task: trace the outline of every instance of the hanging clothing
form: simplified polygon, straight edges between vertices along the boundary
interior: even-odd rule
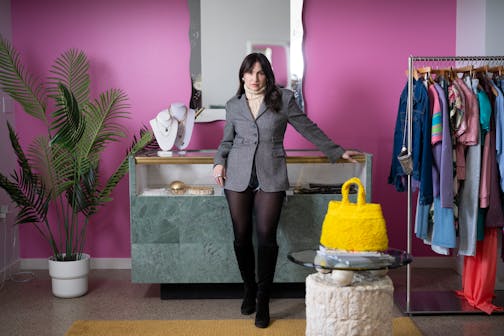
[[[503,309],[492,304],[496,279],[497,261],[497,239],[504,225],[504,206],[502,196],[504,189],[504,96],[501,88],[504,79],[493,77],[498,84],[494,83],[481,68],[469,73],[464,66],[464,77],[459,77],[459,71],[455,76],[443,77],[446,72],[442,70],[427,73],[419,80],[414,80],[413,97],[408,97],[406,85],[401,94],[394,136],[393,160],[388,181],[400,191],[404,191],[406,180],[399,163],[394,161],[402,146],[407,100],[413,99],[412,114],[413,122],[412,159],[418,169],[412,176],[412,192],[419,184],[420,188],[417,199],[414,231],[416,236],[431,246],[436,253],[449,255],[451,250],[458,247],[458,254],[464,256],[464,265],[462,289],[456,292],[462,296],[473,306],[490,314],[494,311]],[[432,198],[426,198],[422,184],[430,179],[422,174],[425,152],[430,152],[431,182]],[[423,110],[428,102],[430,120],[418,108],[421,101]],[[500,254],[504,261],[504,243]],[[431,143],[424,142],[427,135]]]
[[[480,196],[480,208],[488,208],[490,189],[490,165],[489,156],[493,154],[490,153],[490,119],[492,110],[488,96],[484,91],[479,91],[477,94],[479,105],[480,115],[481,137],[483,153],[481,164]]]
[[[491,115],[490,121],[489,140],[489,152],[488,161],[490,168],[488,210],[486,216],[485,227],[493,227],[504,228],[504,212],[500,187],[499,168],[497,160],[497,154],[496,143],[497,139],[496,134],[496,120],[497,116],[495,112]],[[498,95],[495,99],[502,95],[497,87],[492,83],[489,84],[494,86],[493,87]],[[497,101],[496,99],[494,105]]]
[[[417,200],[417,210],[415,220],[415,233],[417,237],[423,239],[424,243],[431,245],[432,250],[440,254],[448,255],[450,248],[456,247],[456,235],[453,208],[453,171],[452,148],[448,107],[444,89],[437,83],[433,83],[428,86],[429,111],[432,116],[431,123],[431,146],[430,150],[433,156],[432,173],[433,196],[434,200],[433,204],[421,204],[419,197]]]
[[[488,209],[486,214],[485,227],[502,228],[504,227],[504,214],[501,193],[499,186],[499,180],[498,167],[496,159],[495,141],[496,141],[493,118],[492,119],[492,125],[489,134],[489,140],[490,154],[488,158],[490,169],[490,181],[489,185],[490,187]]]
[[[456,248],[456,237],[455,218],[453,208],[454,199],[453,196],[453,167],[452,142],[450,128],[448,106],[444,90],[437,82],[432,85],[436,91],[439,102],[441,122],[437,122],[441,127],[439,141],[433,144],[433,179],[434,201],[434,216],[431,245],[434,251],[441,254],[449,254],[449,248]],[[434,128],[434,116],[433,118],[433,130]],[[436,181],[438,181],[438,186],[436,187]]]
[[[497,91],[498,95],[495,101],[495,109],[496,131],[496,158],[499,169],[500,175],[500,188],[504,193],[504,97],[502,92],[494,82],[494,87]]]
[[[442,207],[449,208],[453,208],[454,198],[453,175],[453,159],[452,142],[449,115],[448,104],[444,89],[438,84],[434,82],[434,87],[436,88],[440,102],[442,118],[442,131],[441,144],[437,143],[432,146],[437,147],[441,147],[439,153],[440,154],[433,154],[440,159],[436,159],[439,163],[439,184],[440,182],[439,192]],[[437,150],[432,150],[437,152]]]
[[[475,256],[468,256],[464,257],[464,268],[462,278],[462,290],[456,291],[457,295],[465,298],[470,305],[483,311],[490,315],[494,311],[502,311],[504,308],[493,305],[492,302],[494,295],[496,276],[497,246],[497,241],[498,229],[488,227],[485,231],[485,236],[484,240],[477,243],[477,251]]]
[[[413,167],[412,178],[415,182],[413,187],[417,189],[419,184],[419,195],[421,204],[430,204],[433,202],[432,185],[432,153],[430,144],[431,140],[431,116],[429,112],[429,103],[427,90],[422,80],[413,80],[413,93],[412,150]],[[404,126],[405,125],[408,95],[408,85],[407,82],[400,96],[400,98],[394,134],[394,140],[390,173],[388,179],[388,183],[394,185],[396,190],[402,192],[406,191],[406,176],[397,158],[402,148],[404,135],[407,131]]]
[[[474,256],[476,249],[478,212],[479,204],[479,188],[481,168],[481,143],[479,140],[480,135],[479,106],[476,95],[459,77],[454,80],[463,94],[465,99],[465,110],[464,117],[467,127],[463,133],[457,139],[457,178],[463,169],[463,182],[460,188],[459,213],[459,246],[458,255]],[[458,165],[463,161],[463,166]]]
[[[481,133],[480,137],[482,150],[480,182],[479,195],[479,202],[478,217],[476,231],[476,240],[479,241],[484,239],[484,230],[487,212],[489,206],[490,190],[491,163],[489,158],[492,154],[490,145],[492,133],[490,133],[490,120],[492,112],[491,104],[487,94],[479,85],[480,89],[476,88],[477,92],[476,93],[479,103],[480,117],[480,127]]]

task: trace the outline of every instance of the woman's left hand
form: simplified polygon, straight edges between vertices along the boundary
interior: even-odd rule
[[[213,175],[216,182],[219,186],[223,187],[224,185],[224,180],[226,177],[226,173],[225,169],[223,165],[215,165],[214,169],[213,170]]]
[[[357,163],[358,161],[353,158],[355,156],[359,156],[363,155],[363,153],[358,151],[352,150],[346,150],[341,157],[353,163]]]

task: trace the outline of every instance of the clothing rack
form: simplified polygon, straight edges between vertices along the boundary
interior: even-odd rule
[[[436,291],[412,293],[411,288],[411,279],[412,273],[411,264],[407,264],[406,294],[406,298],[399,301],[405,302],[404,312],[411,315],[420,314],[430,315],[437,314],[485,314],[481,311],[470,306],[464,299],[457,297],[454,291]],[[412,120],[413,98],[413,77],[414,69],[413,64],[423,62],[438,63],[445,62],[458,63],[455,65],[475,65],[480,66],[484,65],[493,66],[504,65],[504,56],[429,56],[425,57],[417,56],[410,56],[408,60],[408,83],[407,118],[408,123],[407,142],[408,153],[412,153],[412,130],[413,124]],[[411,175],[407,175],[407,250],[408,254],[412,254],[412,249],[411,245],[412,241],[412,186]],[[493,302],[499,306],[504,306],[504,291],[496,291],[496,296]],[[503,313],[496,311],[494,313]]]

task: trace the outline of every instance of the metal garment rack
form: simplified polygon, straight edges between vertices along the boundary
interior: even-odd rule
[[[399,304],[405,303],[404,312],[411,315],[460,314],[485,314],[480,310],[474,308],[467,303],[464,299],[457,296],[454,291],[433,291],[411,292],[411,279],[412,273],[411,264],[407,264],[406,288],[405,299],[400,294],[397,300]],[[407,116],[408,125],[407,140],[408,153],[412,153],[412,127],[413,91],[413,63],[450,63],[456,66],[474,65],[479,66],[486,65],[491,66],[504,65],[504,56],[466,56],[456,57],[430,56],[426,57],[410,56],[408,60],[408,85]],[[412,229],[412,187],[411,175],[407,175],[407,252],[411,255]],[[493,303],[499,306],[504,306],[504,291],[496,291]],[[503,313],[497,311],[493,313]]]

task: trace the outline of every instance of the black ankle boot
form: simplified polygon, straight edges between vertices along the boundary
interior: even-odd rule
[[[262,298],[258,297],[257,302],[256,309],[255,326],[259,328],[266,328],[268,327],[270,323],[269,304],[269,298]]]
[[[271,289],[273,282],[274,276],[278,253],[278,246],[258,246],[258,281],[257,302],[256,309],[255,326],[259,328],[267,328],[270,323],[269,305]]]
[[[249,284],[245,283],[244,286],[244,294],[242,303],[241,308],[241,314],[244,315],[249,315],[255,312],[256,310],[256,304],[257,286],[255,282],[253,284]]]
[[[257,284],[255,278],[255,257],[253,247],[252,245],[241,245],[234,242],[234,248],[236,257],[242,279],[244,283],[244,293],[241,308],[241,313],[244,315],[250,315],[256,311],[256,304]]]

